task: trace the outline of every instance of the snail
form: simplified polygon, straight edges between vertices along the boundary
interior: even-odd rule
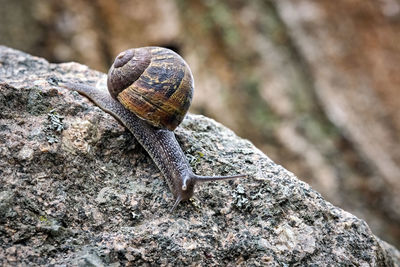
[[[173,131],[183,120],[188,110],[192,100],[194,84],[192,74],[187,64],[178,54],[166,48],[158,47],[141,47],[143,48],[129,49],[120,53],[116,58],[108,73],[107,80],[108,92],[91,86],[78,83],[60,83],[59,85],[70,90],[76,91],[88,98],[103,110],[110,114],[123,124],[130,131],[151,157],[163,175],[171,191],[175,198],[175,202],[171,210],[175,209],[179,203],[192,197],[196,182],[212,181],[246,177],[246,175],[220,176],[203,176],[194,174],[187,160],[185,155],[176,139]]]

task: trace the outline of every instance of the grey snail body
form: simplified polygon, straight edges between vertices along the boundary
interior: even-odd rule
[[[221,176],[201,176],[193,173],[185,155],[175,137],[173,131],[183,119],[190,105],[193,92],[193,78],[189,68],[184,60],[178,55],[169,49],[157,47],[144,47],[124,51],[118,55],[108,74],[108,86],[109,94],[92,86],[76,83],[62,83],[61,86],[78,92],[88,98],[103,110],[117,119],[129,130],[148,153],[162,173],[175,199],[172,211],[181,202],[192,197],[196,182],[212,181],[245,177],[247,175]],[[133,109],[130,105],[134,105]]]

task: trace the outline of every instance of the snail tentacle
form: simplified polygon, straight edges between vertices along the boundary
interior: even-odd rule
[[[175,137],[173,131],[183,119],[190,105],[193,93],[193,78],[190,70],[185,61],[174,52],[168,49],[157,47],[145,47],[136,49],[130,49],[119,54],[109,72],[107,84],[108,92],[95,87],[78,83],[60,83],[59,85],[65,88],[76,91],[88,98],[103,110],[117,119],[129,130],[148,153],[162,173],[168,185],[176,200],[172,208],[173,211],[179,203],[192,197],[196,182],[215,181],[229,179],[243,178],[247,175],[219,176],[203,176],[194,174],[186,157]]]

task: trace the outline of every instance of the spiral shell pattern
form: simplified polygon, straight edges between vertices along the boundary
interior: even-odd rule
[[[144,48],[131,49],[124,51],[118,55],[109,71],[108,78],[108,88],[112,97],[116,99],[128,109],[139,117],[145,120],[155,127],[173,130],[181,123],[188,110],[192,100],[194,84],[192,74],[186,62],[177,54],[171,50],[160,47],[142,47]]]

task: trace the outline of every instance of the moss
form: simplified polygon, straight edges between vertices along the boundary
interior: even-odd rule
[[[43,216],[39,216],[39,221],[42,222],[48,222],[48,221],[47,217],[42,215]]]

